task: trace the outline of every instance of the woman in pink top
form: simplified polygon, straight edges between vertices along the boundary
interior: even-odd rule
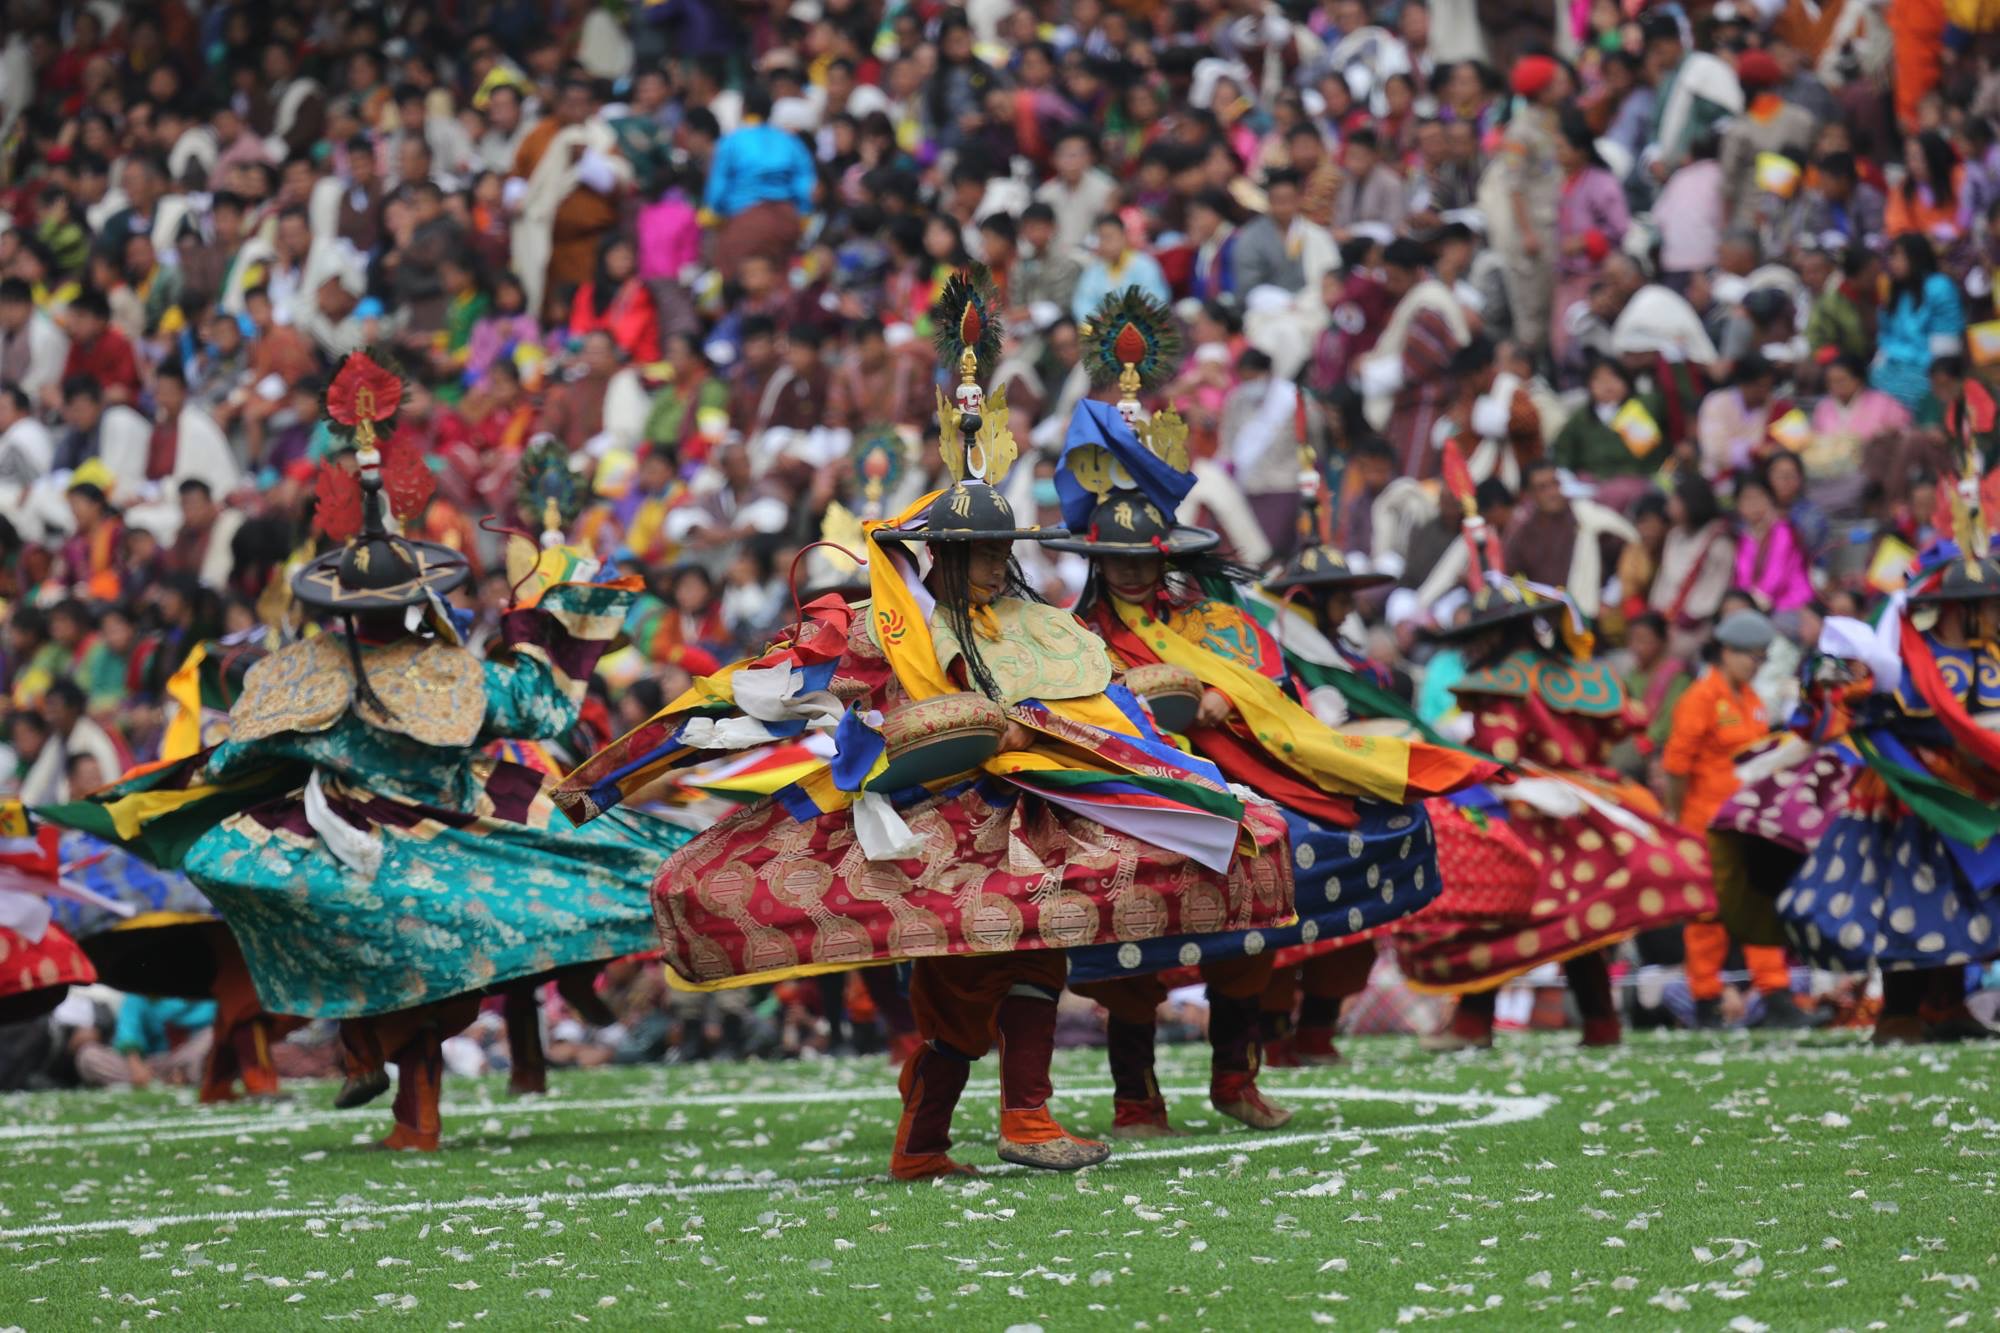
[[[1749,593],[1764,612],[1771,613],[1798,609],[1810,603],[1814,596],[1804,552],[1789,521],[1779,511],[1766,481],[1757,474],[1738,482],[1737,513],[1743,527],[1737,549],[1735,584]]]
[[[696,208],[676,184],[669,184],[655,201],[640,208],[636,223],[639,276],[645,281],[678,280],[684,270],[698,261],[701,237]]]
[[[1910,411],[1892,395],[1867,385],[1867,363],[1852,354],[1841,354],[1828,365],[1825,374],[1826,393],[1815,406],[1811,422],[1812,430],[1803,455],[1809,479],[1816,484],[1846,479],[1858,474],[1864,445],[1878,435],[1907,428],[1911,423]]]

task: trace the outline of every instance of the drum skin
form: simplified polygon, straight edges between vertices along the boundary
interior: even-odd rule
[[[934,783],[975,769],[998,752],[1000,740],[1007,726],[1007,714],[997,703],[980,694],[968,692],[947,695],[908,704],[885,717],[881,730],[889,765],[866,785],[870,791],[889,792]]]
[[[1159,728],[1168,732],[1184,732],[1194,724],[1204,689],[1195,674],[1185,668],[1164,663],[1154,663],[1134,667],[1125,672],[1124,683],[1136,695],[1146,701]]]

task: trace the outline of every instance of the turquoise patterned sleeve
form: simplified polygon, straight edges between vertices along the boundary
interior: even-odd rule
[[[302,757],[296,736],[284,735],[246,742],[224,741],[211,750],[204,769],[211,781],[225,781],[241,778],[249,773]]]
[[[522,651],[505,661],[484,661],[487,707],[483,731],[486,739],[542,740],[559,737],[575,725],[579,715],[578,704],[562,690],[550,665],[539,653]]]

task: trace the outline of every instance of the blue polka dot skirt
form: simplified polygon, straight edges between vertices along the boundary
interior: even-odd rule
[[[1360,823],[1351,829],[1322,825],[1285,810],[1295,871],[1295,899],[1299,919],[1288,925],[1201,935],[1182,935],[1069,950],[1070,981],[1075,984],[1150,973],[1217,960],[1339,940],[1359,935],[1418,911],[1436,898],[1441,888],[1434,831],[1422,805],[1395,805],[1365,800],[1355,803]]]
[[[2000,845],[1979,851],[1947,838],[1915,816],[1873,817],[1845,812],[1836,819],[1775,903],[1789,939],[1814,963],[1837,970],[1862,971],[1872,961],[1887,970],[1964,964],[2000,955]]]

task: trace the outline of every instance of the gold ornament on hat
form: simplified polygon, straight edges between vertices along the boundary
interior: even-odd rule
[[[948,398],[941,389],[936,391],[941,457],[954,481],[979,480],[998,487],[1018,455],[1018,447],[1011,433],[1004,387],[987,394],[979,383],[980,374],[991,371],[1001,348],[998,294],[988,270],[975,264],[948,279],[934,314],[939,326],[936,341],[942,361],[956,364],[961,380]],[[978,424],[969,430],[968,415]]]

